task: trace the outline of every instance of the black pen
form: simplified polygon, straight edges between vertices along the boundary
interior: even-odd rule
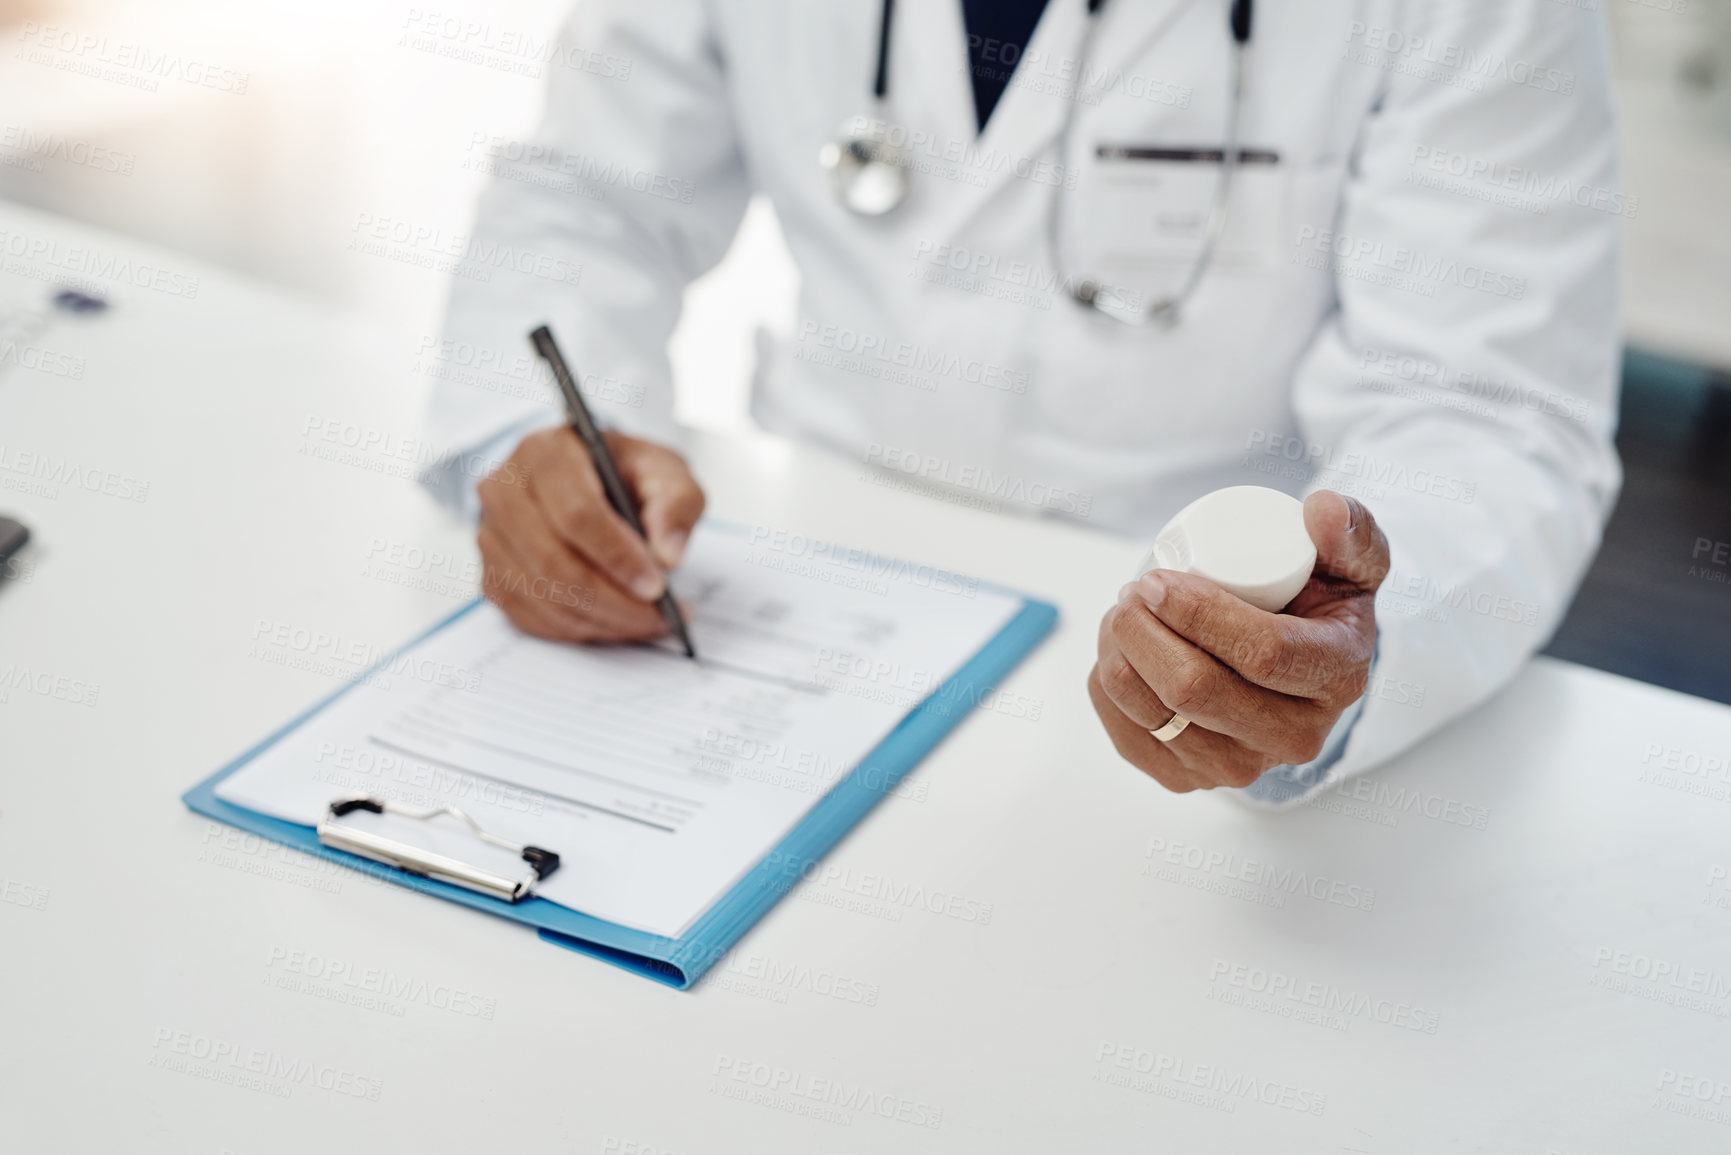
[[[647,538],[635,501],[619,472],[616,464],[578,389],[577,383],[560,352],[549,328],[543,325],[531,332],[529,337],[538,354],[548,363],[564,400],[571,425],[588,450],[612,508],[642,537]],[[656,604],[669,628],[682,643],[688,657],[695,659],[696,655],[686,624],[669,587]]]

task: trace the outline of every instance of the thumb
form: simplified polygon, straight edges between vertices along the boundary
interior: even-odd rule
[[[705,497],[682,457],[664,446],[620,436],[611,446],[622,475],[633,490],[641,506],[641,517],[652,553],[666,571],[676,568],[684,553],[690,534],[705,507]]]
[[[1388,542],[1369,510],[1358,500],[1324,489],[1311,494],[1304,502],[1304,517],[1307,531],[1317,549],[1315,576],[1331,586],[1347,586],[1373,594],[1387,575],[1390,565]]]

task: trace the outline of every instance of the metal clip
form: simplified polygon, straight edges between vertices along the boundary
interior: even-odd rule
[[[333,800],[316,828],[321,844],[417,875],[442,881],[512,903],[533,895],[535,885],[559,868],[559,854],[541,848],[516,844],[483,830],[471,817],[451,806],[418,811],[363,794]],[[515,879],[363,830],[341,824],[336,820],[356,810],[427,820],[446,814],[461,820],[483,841],[521,856],[533,874]]]

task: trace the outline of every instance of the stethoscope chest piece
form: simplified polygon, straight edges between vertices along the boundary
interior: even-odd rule
[[[819,151],[819,160],[827,175],[832,193],[843,206],[860,216],[874,217],[888,214],[905,202],[910,188],[911,155],[905,147],[891,143],[889,139],[890,126],[881,118],[854,117],[848,121],[835,139],[825,144]]]

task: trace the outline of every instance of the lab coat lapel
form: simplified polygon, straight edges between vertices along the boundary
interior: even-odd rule
[[[964,25],[959,0],[928,2],[896,4],[889,75],[889,116],[922,137],[915,147],[915,163],[942,161],[946,150],[972,143],[976,129]],[[932,180],[928,173],[916,171],[914,179],[916,186]]]
[[[1086,23],[1085,0],[1050,0],[979,140],[996,181],[1015,176],[1016,162],[1030,158],[1061,129],[1075,76],[1063,76],[1065,62],[1074,61],[1079,52]]]
[[[1087,83],[1111,92],[1110,78],[1122,75],[1135,75],[1140,61],[1189,8],[1200,2],[1218,5],[1223,37],[1226,29],[1228,6],[1219,0],[1107,0],[1099,17],[1102,22],[1097,34],[1087,71]]]

